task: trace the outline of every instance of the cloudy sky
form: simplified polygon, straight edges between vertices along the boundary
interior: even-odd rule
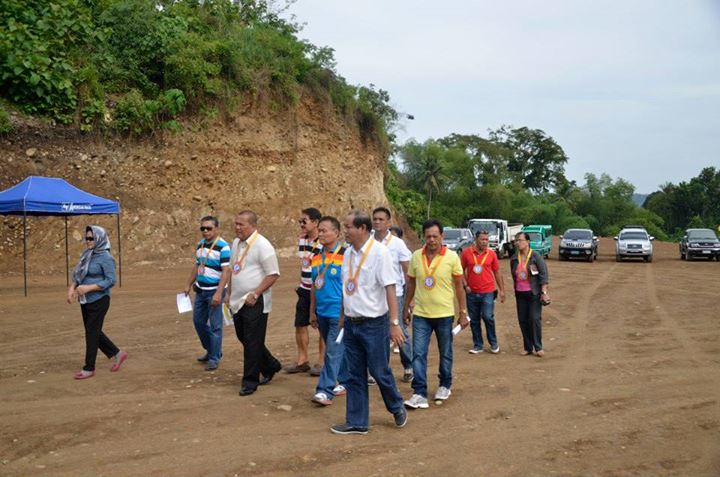
[[[400,140],[438,138],[453,132],[483,134],[504,124],[542,129],[563,147],[570,159],[565,170],[569,178],[582,183],[586,172],[625,178],[634,184],[637,192],[649,193],[665,182],[678,182],[696,176],[704,166],[720,167],[720,0],[553,0],[475,1],[375,0],[297,0],[290,10],[305,27],[300,36],[317,45],[335,48],[338,72],[352,84],[374,84],[389,91],[395,109],[415,115],[415,121],[405,121]]]

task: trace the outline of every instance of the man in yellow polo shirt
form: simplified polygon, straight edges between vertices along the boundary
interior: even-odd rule
[[[413,341],[413,377],[412,386],[414,393],[410,399],[404,402],[406,407],[414,409],[424,409],[429,407],[427,397],[427,358],[429,345],[432,333],[436,333],[440,357],[439,370],[439,386],[435,395],[435,400],[447,400],[451,394],[453,353],[452,346],[452,331],[455,312],[454,302],[457,298],[460,311],[458,323],[463,329],[469,325],[467,314],[465,292],[463,286],[463,271],[460,259],[455,252],[442,245],[443,237],[443,226],[438,220],[428,220],[423,225],[423,231],[425,246],[413,253],[408,270],[407,296],[403,309],[403,316],[408,325],[412,319]],[[414,308],[410,316],[409,306],[414,300]]]

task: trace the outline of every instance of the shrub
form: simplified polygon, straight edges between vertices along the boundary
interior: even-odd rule
[[[12,121],[11,123],[10,117],[6,110],[0,105],[0,134],[6,134],[12,132],[13,128]]]

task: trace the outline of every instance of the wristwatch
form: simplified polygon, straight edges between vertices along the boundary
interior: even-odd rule
[[[462,308],[459,312],[464,314],[467,315],[467,310],[463,309]]]
[[[399,326],[400,324],[399,320],[397,319],[395,319],[390,321],[391,325],[395,326]]]

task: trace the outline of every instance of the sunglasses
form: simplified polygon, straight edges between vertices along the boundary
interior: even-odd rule
[[[94,241],[94,237],[92,236],[86,236],[85,239],[87,241]]]
[[[202,226],[200,227],[200,231],[205,232],[205,231],[209,231],[213,230],[214,227]]]
[[[298,222],[299,225],[303,225],[307,224],[308,221],[305,219],[299,219]]]

